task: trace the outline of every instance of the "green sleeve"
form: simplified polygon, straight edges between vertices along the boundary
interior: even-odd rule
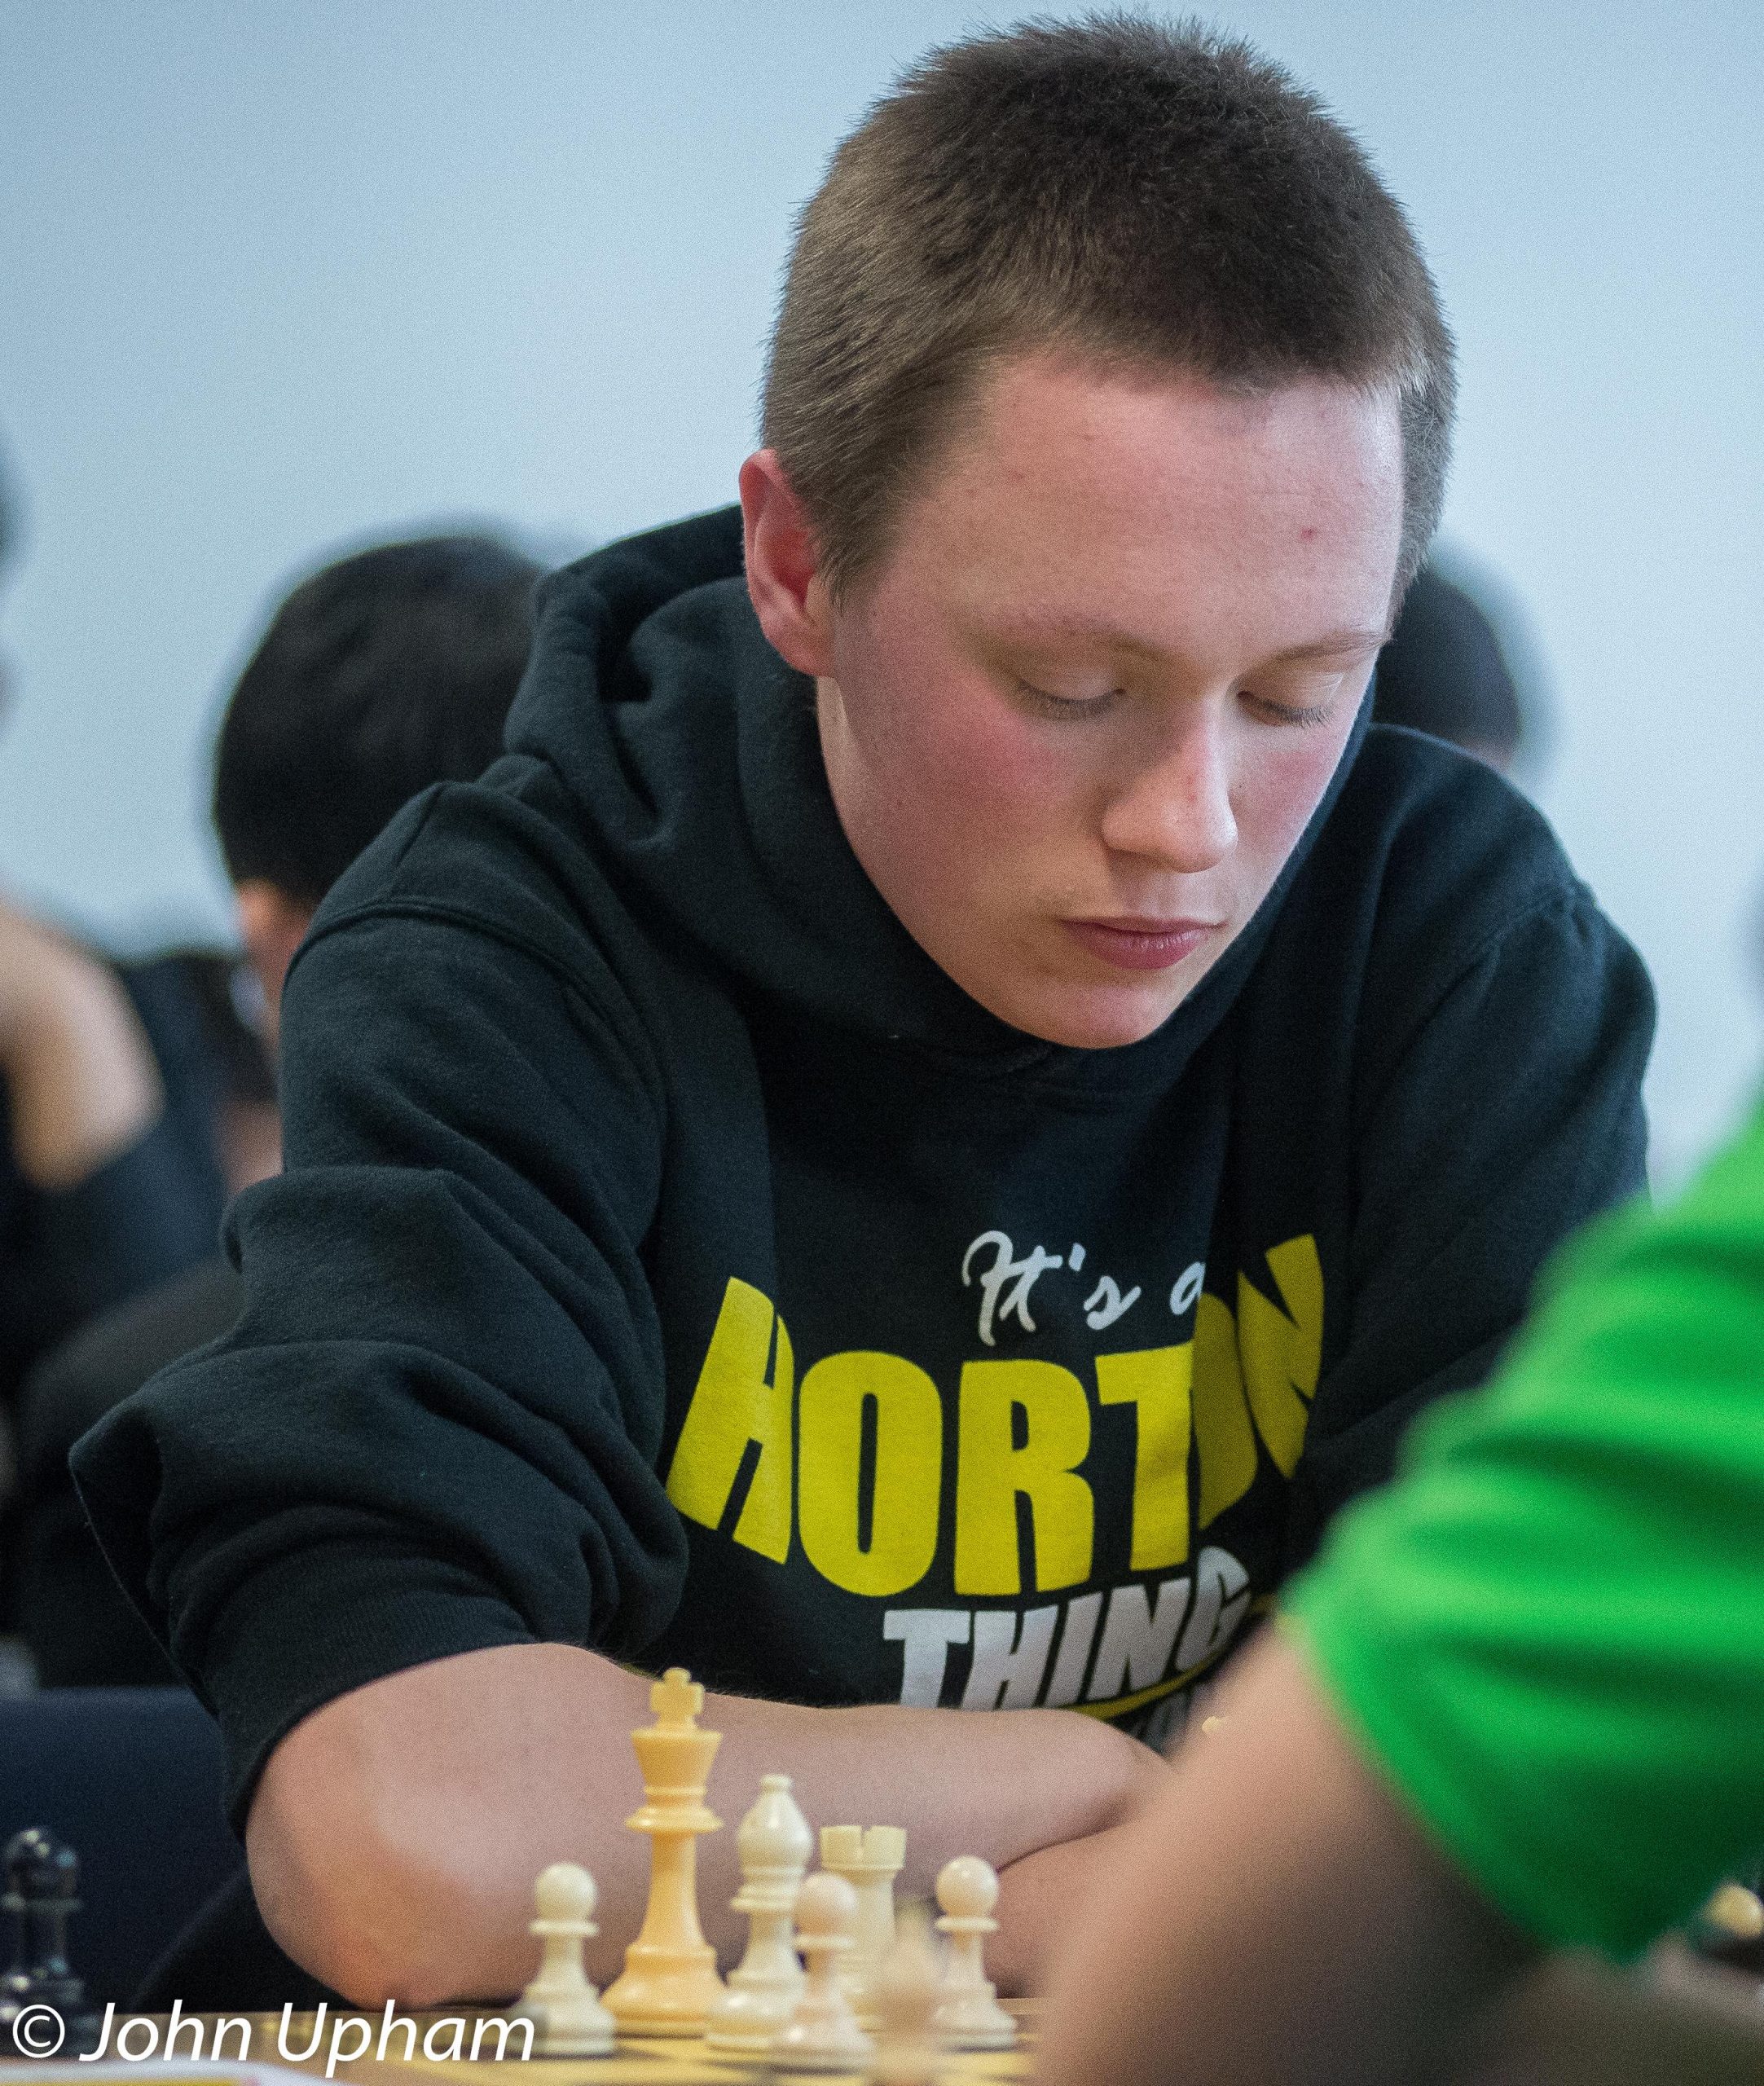
[[[1410,1436],[1399,1480],[1339,1520],[1318,1565],[1294,1586],[1287,1617],[1344,1717],[1446,1851],[1511,1917],[1542,1940],[1629,1955],[1693,1910],[1713,1883],[1764,1850],[1764,1113],[1672,1209],[1656,1216],[1634,1207],[1586,1234],[1555,1268],[1544,1306],[1493,1386],[1430,1415]]]

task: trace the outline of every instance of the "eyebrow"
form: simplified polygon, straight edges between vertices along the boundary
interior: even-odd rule
[[[1291,648],[1276,655],[1267,663],[1278,663],[1314,658],[1338,657],[1382,648],[1392,636],[1392,626],[1387,625],[1382,630],[1357,629],[1341,632]]]
[[[1076,638],[1101,641],[1114,649],[1147,657],[1162,657],[1160,649],[1106,622],[1091,618],[1040,618],[1032,615],[1011,620],[999,633],[1007,637],[1031,641]],[[1379,629],[1361,627],[1339,631],[1283,650],[1260,663],[1266,666],[1345,657],[1380,649],[1389,640],[1393,626],[1388,624]]]

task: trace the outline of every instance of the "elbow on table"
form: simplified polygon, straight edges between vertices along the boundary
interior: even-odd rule
[[[279,1750],[266,1770],[249,1814],[245,1842],[253,1890],[266,1928],[280,1947],[298,1965],[356,2007],[419,2009],[466,1996],[490,1996],[491,1924],[486,1910],[474,1905],[468,1886],[446,1869],[444,1837],[422,1846],[386,1828],[358,1792],[333,1781],[315,1791],[299,1772],[279,1770]]]

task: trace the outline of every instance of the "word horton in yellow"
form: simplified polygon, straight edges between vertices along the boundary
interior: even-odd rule
[[[732,1531],[733,1542],[782,1567],[795,1539],[812,1571],[845,1592],[884,1603],[925,1585],[983,1602],[1085,1589],[1035,1606],[895,1606],[882,1613],[882,1637],[901,1645],[900,1701],[929,1706],[944,1700],[951,1646],[969,1648],[966,1679],[955,1701],[970,1709],[1067,1705],[1118,1716],[1176,1690],[1216,1658],[1262,1591],[1231,1551],[1194,1540],[1249,1492],[1266,1461],[1285,1480],[1298,1463],[1321,1367],[1324,1283],[1314,1238],[1307,1233],[1268,1251],[1278,1304],[1239,1275],[1235,1310],[1195,1283],[1194,1331],[1183,1343],[1095,1355],[1093,1385],[1052,1361],[984,1358],[962,1365],[950,1415],[930,1373],[907,1358],[875,1350],[835,1353],[815,1362],[797,1384],[790,1338],[771,1300],[745,1282],[729,1280],[668,1473],[667,1492],[682,1516],[713,1529],[723,1526],[744,1473],[750,1478]],[[1130,1407],[1134,1419],[1129,1571],[1166,1577],[1089,1587],[1097,1545],[1097,1472],[1089,1469],[1097,1408]]]

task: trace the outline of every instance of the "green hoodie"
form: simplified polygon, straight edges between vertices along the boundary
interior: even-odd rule
[[[1752,1867],[1764,1846],[1764,1113],[1669,1212],[1613,1218],[1562,1259],[1545,1306],[1493,1389],[1439,1413],[1416,1432],[1403,1479],[1343,1520],[1318,1568],[1296,1589],[1291,1617],[1344,1713],[1438,1839],[1512,1917],[1543,1940],[1629,1955],[1693,1911],[1722,1875]]]

